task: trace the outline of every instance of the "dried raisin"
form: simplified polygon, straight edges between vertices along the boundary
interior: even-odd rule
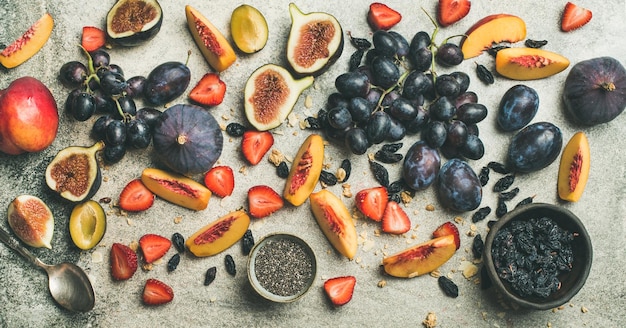
[[[337,184],[338,180],[336,176],[334,174],[324,170],[322,170],[320,174],[320,181],[323,183],[328,186],[333,186]]]
[[[234,260],[232,256],[228,254],[224,258],[226,270],[230,275],[235,276],[236,274],[236,268]]]
[[[507,192],[502,192],[499,197],[506,201],[508,201],[514,198],[519,192],[519,188],[517,187]]]
[[[383,163],[391,164],[396,163],[402,160],[403,159],[403,155],[398,153],[392,153],[387,151],[381,150],[380,150],[375,153],[375,159]]]
[[[389,175],[387,169],[382,165],[373,161],[369,161],[370,168],[377,182],[381,184],[382,186],[387,187],[389,186]]]
[[[389,194],[388,199],[389,201],[393,201],[397,203],[401,203],[402,201],[402,197],[401,199],[400,193],[392,193],[394,194]]]
[[[209,285],[215,280],[216,276],[217,269],[214,265],[213,267],[210,267],[206,272],[205,276],[204,285],[207,286]]]
[[[289,173],[289,168],[286,162],[285,161],[281,161],[283,162],[280,162],[276,169],[277,171],[277,175],[283,179],[288,177]]]
[[[500,218],[505,215],[508,211],[507,205],[503,199],[499,197],[497,206],[496,211],[495,213],[497,218]]]
[[[475,223],[481,221],[487,217],[491,212],[491,208],[488,206],[478,209],[472,216],[472,222]]]
[[[389,143],[391,144],[386,144],[381,147],[382,152],[383,151],[386,151],[392,153],[394,153],[401,149],[403,145],[403,143]]]
[[[493,84],[495,81],[493,75],[490,70],[483,65],[479,64],[476,64],[476,73],[479,79],[486,84]]]
[[[361,62],[365,52],[363,49],[357,49],[351,56],[349,60],[349,71],[351,72],[357,69],[361,64]]]
[[[393,181],[395,182],[391,183],[387,189],[387,192],[390,194],[398,193],[404,190],[405,188],[405,184],[404,180],[400,179],[402,180]]]
[[[513,183],[515,179],[515,177],[513,174],[509,174],[499,179],[495,184],[493,188],[494,193],[495,192],[501,192],[507,190]]]
[[[537,40],[527,39],[525,42],[525,46],[531,48],[540,48],[546,45],[547,45],[548,41],[546,40]]]
[[[504,164],[498,162],[492,161],[487,164],[487,167],[497,173],[502,174],[509,174],[510,172],[506,167]]]
[[[474,238],[472,244],[472,250],[473,254],[476,259],[481,259],[484,248],[484,242],[480,234],[476,234]]]
[[[489,179],[489,175],[490,171],[488,167],[482,167],[480,172],[479,175],[479,180],[482,187],[483,185],[483,187],[488,183]]]
[[[172,235],[172,242],[179,253],[184,253],[185,251],[185,243],[184,238],[180,233],[176,232]]]
[[[244,234],[242,238],[242,250],[244,255],[249,255],[249,254],[255,243],[255,241],[251,230],[249,228]]]
[[[491,47],[486,51],[492,56],[495,57],[498,51],[501,51],[499,50],[510,48],[509,46],[503,45],[495,45]]]
[[[243,135],[246,130],[245,126],[235,122],[230,122],[226,127],[226,131],[229,136],[234,137],[239,137],[243,136]]]
[[[525,198],[518,203],[516,204],[515,208],[519,207],[520,206],[529,204],[533,202],[534,195],[529,197]]]
[[[342,181],[347,181],[350,176],[351,172],[351,163],[349,159],[344,159],[342,162],[340,167],[345,171],[345,176]]]
[[[314,117],[308,117],[304,120],[308,123],[307,128],[313,130],[319,130],[322,128],[320,124],[318,119]]]
[[[179,253],[175,253],[170,259],[167,264],[167,268],[168,272],[171,272],[175,270],[180,262],[180,255]]]
[[[445,276],[440,276],[438,279],[438,283],[440,287],[444,292],[447,296],[454,298],[458,297],[458,286],[450,279]]]
[[[366,50],[371,47],[371,43],[369,40],[362,38],[357,38],[352,36],[350,32],[348,32],[349,37],[351,42],[355,48],[363,50]]]

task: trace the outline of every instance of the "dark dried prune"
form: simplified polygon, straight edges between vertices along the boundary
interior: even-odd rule
[[[320,174],[320,181],[323,183],[328,186],[333,186],[337,184],[338,180],[336,176],[334,174],[324,170],[322,170]]]
[[[520,206],[532,203],[533,201],[534,196],[530,196],[530,197],[525,198],[518,203],[516,204],[515,208],[519,207]]]
[[[498,162],[492,161],[487,164],[487,167],[497,173],[502,174],[509,174],[510,172],[506,167],[504,164]]]
[[[391,153],[395,153],[396,152],[403,146],[403,143],[389,143],[391,144],[386,144],[381,147],[382,152],[383,151],[386,151]]]
[[[378,163],[373,161],[369,161],[370,168],[377,182],[381,184],[382,186],[387,187],[389,186],[389,175],[387,169],[382,165]]]
[[[226,127],[226,131],[229,136],[234,137],[239,137],[243,136],[243,135],[246,130],[245,126],[235,122],[231,122],[233,123],[229,123]]]
[[[167,268],[168,272],[171,272],[175,270],[180,262],[180,255],[179,253],[175,253],[170,259],[167,264]]]
[[[361,64],[362,59],[365,53],[365,51],[361,49],[357,49],[350,57],[349,64],[349,71],[351,72],[357,69]]]
[[[207,286],[209,285],[215,280],[216,276],[217,269],[214,265],[213,267],[210,267],[206,272],[205,276],[204,285]]]
[[[495,192],[501,192],[507,190],[513,183],[515,179],[515,177],[513,174],[509,174],[499,179],[495,184],[493,188],[494,193]]]
[[[374,158],[379,161],[383,163],[391,164],[396,163],[402,160],[403,159],[403,155],[398,153],[392,153],[381,149],[375,153]]]
[[[531,48],[540,48],[546,45],[547,45],[548,41],[546,40],[537,40],[527,39],[525,42],[525,46]]]
[[[515,187],[515,188],[507,192],[503,192],[498,196],[501,198],[505,201],[508,201],[514,198],[519,192],[519,188],[517,187]]]
[[[491,213],[491,209],[488,205],[477,210],[472,216],[472,222],[475,223],[481,221],[486,218],[486,216],[490,214]]]
[[[472,252],[474,256],[477,259],[481,259],[484,248],[484,242],[480,234],[476,234],[474,238],[472,244]]]
[[[172,242],[179,253],[184,253],[185,251],[185,243],[184,238],[180,233],[176,232],[172,235]]]
[[[497,218],[500,218],[505,215],[508,211],[507,205],[503,199],[499,197],[497,206],[496,211],[495,213]]]
[[[458,297],[458,286],[450,279],[444,276],[440,276],[438,279],[438,283],[440,287],[444,292],[447,296],[454,298]]]
[[[288,177],[290,171],[288,166],[286,162],[284,161],[283,161],[277,166],[276,171],[277,169],[277,175],[283,179]]]
[[[236,274],[236,268],[235,263],[233,257],[229,254],[227,254],[224,259],[226,270],[230,275],[235,276]]]
[[[345,174],[345,176],[342,181],[347,181],[350,176],[351,172],[351,163],[349,159],[344,159],[341,164],[340,168],[341,168],[344,170]]]
[[[369,40],[362,38],[357,38],[352,36],[350,32],[348,32],[349,37],[352,44],[355,48],[363,50],[366,50],[370,48],[372,44]]]
[[[480,172],[479,175],[479,180],[482,187],[483,185],[483,187],[488,183],[489,179],[489,175],[490,171],[488,167],[482,167]]]
[[[242,238],[242,250],[244,255],[249,255],[249,254],[255,243],[255,241],[251,230],[249,228],[244,234]]]
[[[479,64],[476,64],[476,73],[479,79],[486,84],[493,84],[495,81],[493,75],[490,70],[483,65]]]

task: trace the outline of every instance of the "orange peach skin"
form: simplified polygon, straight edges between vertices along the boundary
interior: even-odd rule
[[[522,40],[526,37],[526,23],[519,17],[508,14],[493,14],[483,18],[469,28],[465,34],[466,36],[461,42],[461,49],[464,55],[464,59],[472,58],[480,55],[485,50],[492,46],[493,43],[508,42],[513,43]]]

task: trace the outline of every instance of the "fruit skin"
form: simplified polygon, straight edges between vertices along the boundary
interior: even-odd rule
[[[139,245],[142,251],[143,256],[145,263],[151,263],[163,257],[171,247],[172,243],[168,238],[155,234],[147,234],[142,236],[139,240]]]
[[[232,39],[239,50],[245,53],[251,54],[259,51],[265,47],[268,38],[269,31],[266,19],[260,11],[254,7],[246,4],[243,4],[234,9],[231,15],[230,26]]]
[[[53,31],[54,21],[52,17],[49,13],[45,13],[41,18],[31,25],[27,31],[19,38],[0,52],[0,65],[1,65],[8,69],[16,67],[22,64],[36,54],[45,44]]]
[[[223,198],[231,195],[234,189],[235,182],[233,170],[228,166],[221,165],[223,166],[216,166],[212,168],[205,174],[204,179],[204,183],[207,188],[214,194],[218,196]]]
[[[392,276],[403,278],[411,278],[432,272],[448,261],[456,253],[456,247],[453,235],[447,235],[441,237],[435,238],[426,242],[413,246],[383,259],[383,266],[386,273]]]
[[[453,24],[459,21],[466,16],[469,12],[471,8],[471,2],[468,0],[439,0],[437,10],[437,20],[440,26],[445,27]]]
[[[400,22],[403,16],[397,11],[382,3],[375,2],[370,4],[367,17],[367,20],[371,28],[375,30],[388,30]]]
[[[402,175],[404,179],[411,188],[415,190],[420,190],[425,189],[435,182],[441,166],[441,158],[436,149],[432,148],[424,141],[417,141],[408,150],[403,162]]]
[[[130,212],[136,212],[145,211],[153,205],[155,196],[143,183],[140,179],[133,179],[126,185],[120,194],[118,205],[122,210]]]
[[[582,7],[575,4],[571,2],[567,2],[564,8],[561,19],[561,30],[564,32],[569,32],[573,30],[577,29],[588,23],[592,18],[592,14],[591,10]]]
[[[17,237],[23,242],[32,247],[38,248],[43,247],[51,249],[51,242],[54,231],[54,218],[52,212],[48,207],[40,198],[30,195],[20,195],[9,204],[7,213],[9,225]]]
[[[327,279],[324,283],[323,287],[326,294],[329,299],[333,305],[337,307],[342,306],[348,303],[352,298],[355,286],[356,286],[356,277],[352,276],[341,276]]]
[[[579,131],[573,135],[564,148],[561,157],[558,174],[557,189],[559,197],[563,200],[573,202],[577,202],[583,194],[590,172],[590,148],[588,140],[584,132]]]
[[[155,37],[160,30],[163,19],[163,14],[161,6],[157,0],[143,0],[143,6],[136,8],[139,1],[127,0],[118,0],[111,8],[107,14],[106,21],[106,36],[116,44],[129,47],[141,44]],[[128,28],[118,29],[116,26],[117,19],[125,20],[120,23]],[[140,18],[140,14],[151,16],[145,17]],[[118,16],[118,11],[125,11]]]
[[[97,27],[91,26],[84,26],[82,30],[81,44],[85,51],[90,52],[94,51],[104,46],[106,42],[106,35],[104,31]]]
[[[382,222],[381,227],[382,231],[393,234],[401,234],[405,233],[409,231],[411,227],[411,223],[410,219],[406,213],[398,203],[394,201],[389,201],[386,206],[381,222]]]
[[[99,141],[90,147],[74,146],[67,147],[59,151],[46,168],[45,177],[46,183],[50,189],[56,192],[63,198],[72,202],[81,202],[92,197],[97,192],[100,187],[102,180],[101,170],[96,157],[97,153],[103,149],[105,145],[103,141]],[[78,186],[85,190],[71,190],[70,188]]]
[[[123,244],[117,243],[113,243],[110,250],[110,265],[111,275],[114,280],[128,280],[133,276],[137,269],[138,264],[136,252],[129,247]]]
[[[188,66],[180,62],[170,61],[158,65],[148,75],[144,83],[143,95],[145,100],[149,103],[155,105],[164,105],[172,101],[182,95],[190,83],[191,73]]]
[[[515,134],[510,142],[507,154],[507,163],[514,171],[526,173],[537,171],[546,167],[552,163],[557,158],[561,151],[562,145],[562,134],[560,129],[552,123],[546,122],[538,122],[527,126]]]
[[[474,210],[479,206],[482,200],[482,188],[479,180],[476,174],[467,162],[457,158],[453,158],[446,162],[442,167],[438,174],[437,181],[437,192],[440,203],[445,207],[455,211],[462,212]]]
[[[539,107],[539,97],[536,91],[532,88],[522,84],[519,84],[512,87],[506,91],[501,100],[498,107],[497,117],[497,121],[501,129],[505,131],[514,131],[520,129],[528,124],[533,119],[537,112]]]
[[[272,134],[267,131],[245,131],[242,137],[241,148],[244,158],[252,165],[257,165],[262,160],[264,155],[267,153],[274,143],[274,139]]]
[[[149,278],[146,282],[142,294],[142,300],[144,304],[149,305],[160,305],[168,303],[172,301],[174,297],[174,293],[172,288],[168,285],[161,281],[153,278]]]
[[[211,191],[196,181],[187,177],[155,168],[147,168],[142,171],[141,180],[147,188],[159,197],[180,206],[196,211],[205,209],[208,205],[209,200],[211,195]]]
[[[336,250],[341,254],[349,259],[353,259],[356,254],[357,248],[357,236],[355,226],[349,211],[343,202],[334,194],[327,189],[323,189],[318,192],[311,194],[309,198],[312,212],[318,224],[326,237]]]
[[[191,100],[199,104],[207,106],[215,106],[222,103],[226,90],[226,86],[225,82],[221,80],[218,74],[214,73],[206,73],[190,92],[189,97]]]
[[[250,215],[255,218],[262,218],[270,215],[283,207],[284,202],[281,196],[269,186],[265,185],[258,185],[250,188],[247,194]]]
[[[574,65],[569,72],[564,84],[562,100],[567,110],[574,118],[579,123],[589,126],[610,122],[622,113],[626,107],[626,69],[618,60],[612,57],[604,56],[581,61]]]
[[[542,49],[530,48],[506,48],[497,52],[496,57],[496,71],[503,76],[515,80],[532,80],[545,78],[556,74],[566,69],[570,63],[568,59],[559,54]]]
[[[189,176],[206,172],[214,165],[221,155],[223,147],[223,135],[218,123],[213,116],[201,107],[195,105],[177,104],[165,110],[160,116],[154,128],[153,137],[153,147],[158,158],[172,170],[183,175]]]
[[[303,204],[313,191],[320,177],[323,165],[324,151],[324,142],[321,136],[317,134],[310,134],[300,147],[295,157],[291,167],[290,172],[286,180],[283,194],[283,198],[288,202],[295,206],[299,206]]]
[[[286,55],[289,65],[294,73],[299,76],[319,76],[339,58],[343,50],[344,40],[342,27],[335,17],[325,12],[316,12],[304,13],[297,7],[295,3],[289,3],[289,11],[291,19],[291,27],[287,42]],[[319,49],[322,45],[324,49]]]
[[[359,211],[372,220],[379,222],[381,221],[388,204],[388,193],[386,188],[382,186],[370,188],[358,191],[355,197],[355,205]]]
[[[454,241],[457,251],[460,247],[460,237],[459,232],[457,226],[453,223],[449,221],[444,223],[435,229],[432,234],[433,238],[436,238],[444,236],[452,235],[454,237]]]
[[[300,79],[296,79],[283,67],[273,64],[266,64],[256,69],[249,77],[244,88],[244,108],[247,119],[253,127],[260,131],[266,131],[281,125],[293,109],[298,99],[302,92],[313,84],[314,80],[313,76],[307,76]]]
[[[462,39],[460,46],[466,60],[478,56],[485,50],[491,47],[493,43],[507,42],[512,43],[525,39],[526,35],[526,24],[520,17],[509,14],[502,13],[489,15],[481,19],[469,28],[465,34],[467,36]]]
[[[100,204],[93,200],[88,200],[88,201],[77,204],[73,209],[70,215],[69,222],[69,231],[72,240],[77,247],[83,250],[88,250],[96,246],[101,240],[106,232],[107,220],[106,213]]]
[[[189,5],[185,5],[185,10],[188,27],[197,45],[200,49],[203,55],[211,67],[217,71],[222,72],[232,65],[236,60],[236,55],[230,44],[223,35],[210,21],[194,8]]]
[[[222,252],[230,247],[242,238],[249,227],[250,221],[250,217],[242,210],[235,210],[219,218],[213,222],[203,227],[197,231],[191,236],[187,238],[185,244],[191,253],[198,257],[205,257],[215,255]]]
[[[0,91],[0,151],[10,155],[15,155],[27,152],[39,152],[50,146],[56,137],[59,123],[57,104],[48,87],[34,77],[25,76],[15,80],[5,89]]]

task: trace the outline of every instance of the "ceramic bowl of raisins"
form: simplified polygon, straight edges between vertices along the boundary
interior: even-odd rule
[[[549,310],[565,304],[578,293],[585,283],[591,268],[593,252],[590,238],[586,229],[581,220],[569,210],[560,206],[542,203],[532,203],[518,207],[505,215],[492,226],[485,240],[483,257],[484,267],[493,287],[502,299],[503,305],[518,309]]]

